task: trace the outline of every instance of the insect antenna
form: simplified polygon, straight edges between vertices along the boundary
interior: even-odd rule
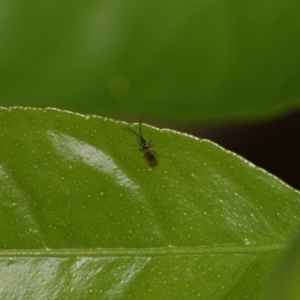
[[[127,126],[122,127],[123,130],[126,130],[134,134],[139,138],[141,138],[141,137],[136,131],[131,128]]]
[[[142,122],[142,118],[140,118],[139,125],[139,127],[140,137],[143,138],[142,133],[141,126]]]

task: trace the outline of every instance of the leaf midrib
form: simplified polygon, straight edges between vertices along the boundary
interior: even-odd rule
[[[89,249],[54,249],[46,250],[42,249],[24,250],[0,250],[0,257],[82,257],[86,256],[93,257],[112,257],[110,256],[119,257],[139,257],[172,256],[187,256],[229,254],[235,255],[236,254],[259,254],[275,252],[280,252],[286,249],[288,245],[283,243],[277,243],[273,244],[247,245],[238,246],[234,245],[219,246],[221,245],[199,247],[176,247],[138,248],[105,248]]]

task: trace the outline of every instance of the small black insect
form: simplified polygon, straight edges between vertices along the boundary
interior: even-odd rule
[[[129,127],[123,127],[123,129],[128,131],[134,134],[139,138],[139,142],[141,146],[141,149],[139,150],[143,151],[145,157],[148,163],[151,167],[155,167],[156,166],[158,162],[157,163],[156,155],[157,155],[155,151],[151,150],[151,143],[148,143],[144,138],[142,134],[141,126],[142,122],[142,119],[140,119],[139,126],[139,133],[138,133]]]

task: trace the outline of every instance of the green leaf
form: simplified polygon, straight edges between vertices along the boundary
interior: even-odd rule
[[[300,299],[300,284],[299,286],[300,280],[300,235],[298,235],[297,239],[294,245],[289,250],[284,257],[283,261],[281,262],[280,267],[277,272],[275,279],[270,289],[270,295],[269,300],[279,300],[283,299],[288,300],[295,300]]]
[[[135,135],[122,129],[127,124],[94,116],[85,116],[53,109],[33,109],[14,108],[0,110],[1,183],[0,188],[1,205],[0,210],[0,265],[1,299],[208,299],[262,299],[269,281],[271,273],[280,253],[288,246],[290,237],[296,233],[300,222],[300,194],[276,178],[238,156],[208,141],[165,129],[160,130],[146,125],[142,125],[142,133],[147,142],[152,141],[152,148],[157,154],[158,165],[153,168],[146,162]],[[130,128],[138,131],[138,123]]]
[[[49,106],[110,116],[122,115],[145,116],[163,120],[170,119],[183,122],[197,122],[243,121],[277,115],[300,106],[300,89],[299,80],[300,60],[299,51],[300,35],[299,0],[263,0],[241,1],[143,1],[137,0],[119,1],[73,1],[71,5],[68,1],[2,0],[0,4],[0,66],[0,97],[3,105],[15,105],[44,107]]]

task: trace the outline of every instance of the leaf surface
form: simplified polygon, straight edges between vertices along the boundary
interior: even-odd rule
[[[279,300],[283,299],[290,300],[295,300],[300,298],[300,288],[299,284],[300,280],[300,238],[299,233],[295,242],[291,248],[285,254],[276,273],[276,276],[270,288],[269,297],[268,299],[273,300]]]
[[[142,133],[145,139],[152,142],[152,149],[157,155],[158,165],[154,168],[149,165],[143,155],[136,135],[121,129],[127,124],[94,116],[85,116],[53,109],[33,109],[14,108],[0,110],[0,180],[0,229],[0,274],[1,288],[0,295],[2,299],[155,299],[243,299],[259,299],[264,296],[269,277],[280,253],[288,246],[290,237],[296,233],[300,222],[300,194],[276,178],[238,156],[210,142],[166,129],[157,129],[146,125],[142,125]],[[138,132],[138,123],[131,127]]]

